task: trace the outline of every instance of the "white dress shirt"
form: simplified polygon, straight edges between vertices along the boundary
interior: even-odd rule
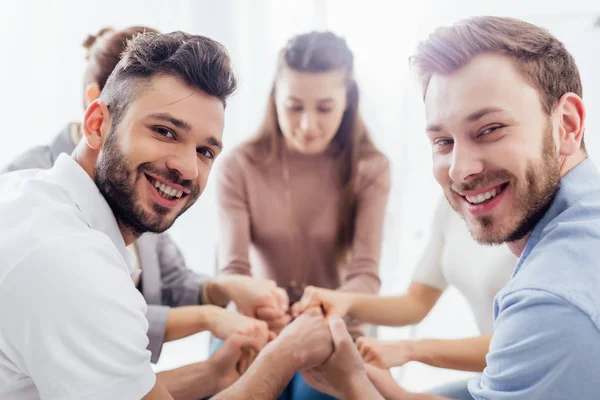
[[[147,334],[146,303],[130,278],[134,270],[134,256],[126,247],[112,211],[91,178],[70,156],[62,154],[51,170],[28,170],[0,175],[0,305],[0,400],[41,399],[140,399],[151,390],[155,382],[155,375],[151,368]]]

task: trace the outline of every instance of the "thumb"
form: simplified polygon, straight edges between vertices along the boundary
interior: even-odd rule
[[[329,327],[333,341],[336,351],[342,347],[350,345],[354,345],[352,339],[348,331],[345,323],[341,317],[336,315],[334,315],[328,318]]]

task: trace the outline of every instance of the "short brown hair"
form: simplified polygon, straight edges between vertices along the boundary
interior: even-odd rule
[[[494,53],[503,54],[513,59],[517,68],[522,74],[539,92],[544,112],[550,115],[559,99],[566,93],[573,92],[582,98],[582,86],[579,72],[574,60],[563,44],[547,30],[524,21],[512,18],[482,16],[466,19],[452,26],[438,28],[424,41],[419,44],[415,55],[411,57],[411,63],[416,69],[422,83],[424,98],[432,74],[449,74],[460,69],[476,56],[483,53]]]
[[[150,80],[153,76],[160,75],[172,76],[180,79],[187,84],[221,100],[225,106],[226,100],[236,89],[236,80],[231,65],[229,56],[224,46],[218,42],[204,36],[192,35],[182,32],[173,32],[168,34],[148,33],[139,34],[129,41],[120,61],[108,79],[101,96],[108,106],[112,116],[112,125],[116,126],[129,105],[140,92],[147,88]]]

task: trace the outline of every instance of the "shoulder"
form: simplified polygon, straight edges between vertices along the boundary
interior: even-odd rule
[[[10,161],[8,165],[3,168],[1,172],[8,172],[20,170],[37,168],[42,169],[47,169],[52,167],[53,163],[51,150],[49,146],[37,146],[26,151]]]
[[[48,302],[67,307],[71,304],[76,307],[95,306],[102,306],[102,300],[109,297],[118,302],[131,303],[143,308],[143,299],[136,295],[131,279],[128,275],[126,265],[120,254],[108,237],[97,231],[91,231],[52,238],[44,243],[31,243],[32,249],[21,256],[13,265],[4,282],[0,281],[1,294],[11,293],[20,298],[26,297],[32,301],[37,301],[41,298]]]
[[[258,171],[264,168],[268,168],[267,162],[270,155],[268,147],[265,143],[250,141],[246,141],[237,146],[224,154],[222,158],[219,162],[218,175],[225,178],[236,180],[242,180],[245,174],[252,173],[252,171]]]
[[[358,159],[357,178],[356,186],[358,192],[364,191],[365,189],[374,185],[378,186],[383,190],[388,190],[389,192],[391,179],[390,172],[390,163],[387,157],[379,151],[373,148],[362,148],[359,153]]]
[[[597,312],[600,308],[600,274],[598,274],[598,246],[600,246],[600,226],[597,220],[578,221],[572,220],[549,224],[541,233],[537,243],[528,254],[523,254],[519,262],[516,275],[500,293],[504,297],[523,289],[540,290],[556,295],[580,310],[591,318],[598,327],[600,327],[600,317]]]

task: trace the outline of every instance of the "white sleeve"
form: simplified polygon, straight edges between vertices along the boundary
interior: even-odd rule
[[[444,245],[444,233],[448,220],[450,207],[444,197],[438,204],[435,211],[432,226],[430,238],[412,277],[412,282],[420,283],[442,290],[446,289],[448,284],[443,274],[442,265],[442,257]]]
[[[150,352],[146,349],[148,324],[145,318],[146,305],[142,296],[135,288],[124,267],[124,262],[109,238],[96,232],[55,240],[37,249],[15,267],[4,282],[0,303],[13,305],[7,320],[2,321],[2,331],[11,351],[8,357],[19,371],[33,380],[42,399],[77,399],[81,400],[120,399],[140,399],[152,389],[156,379],[150,365]]]

